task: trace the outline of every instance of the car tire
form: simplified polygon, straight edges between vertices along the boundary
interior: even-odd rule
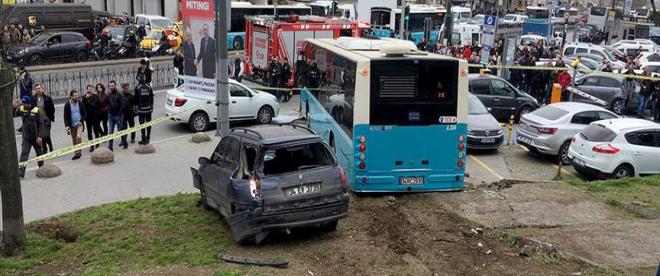
[[[622,115],[624,110],[624,103],[623,99],[614,99],[616,100],[612,101],[610,108],[613,112],[619,115]]]
[[[76,60],[79,62],[83,62],[88,60],[89,54],[87,52],[83,51],[79,51],[76,55]]]
[[[207,115],[203,112],[202,111],[198,111],[193,114],[190,118],[189,123],[190,128],[195,132],[202,132],[206,130],[208,128],[209,124],[209,119]]]
[[[42,65],[43,63],[43,58],[42,56],[38,54],[33,54],[29,59],[29,64],[32,66]]]
[[[272,108],[268,106],[262,106],[257,113],[257,121],[261,124],[268,124],[272,121],[274,112]]]
[[[567,165],[570,163],[568,159],[568,152],[571,142],[572,141],[567,141],[563,143],[560,148],[557,155],[557,161],[562,163],[563,165]]]
[[[617,167],[613,172],[611,178],[615,179],[619,179],[627,177],[632,177],[634,176],[634,172],[633,168],[629,165],[625,164],[622,164]]]
[[[532,112],[532,108],[528,106],[524,106],[520,108],[516,117],[516,121],[519,121],[522,116],[528,113]]]
[[[321,230],[324,231],[328,232],[335,231],[337,228],[338,224],[338,220],[334,220],[336,221],[333,221],[321,224]]]
[[[243,50],[243,41],[242,37],[236,37],[233,41],[232,46],[233,44],[233,50]]]

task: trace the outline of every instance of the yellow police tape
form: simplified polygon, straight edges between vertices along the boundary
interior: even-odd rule
[[[569,68],[565,67],[543,66],[531,66],[509,65],[490,65],[472,64],[468,64],[468,67],[477,68],[502,69],[532,70],[543,71],[559,71],[576,70],[578,69]],[[595,70],[577,70],[583,72],[589,74],[593,74],[610,75],[627,78],[656,81],[660,81],[660,77],[652,77],[636,75],[629,75],[621,73],[606,72]]]
[[[207,101],[194,106],[179,112],[157,118],[147,123],[134,127],[119,131],[111,134],[78,144],[77,145],[55,150],[46,154],[41,155],[24,162],[19,162],[19,167],[25,167],[32,163],[48,160],[72,153],[110,140],[116,139],[120,137],[145,128],[153,126],[165,121],[169,120],[177,115],[193,110],[200,106],[211,103]]]

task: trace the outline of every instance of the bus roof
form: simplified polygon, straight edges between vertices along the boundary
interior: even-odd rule
[[[338,39],[307,39],[306,41],[340,54],[349,59],[357,61],[359,59],[368,59],[370,60],[385,59],[389,58],[378,50],[384,45],[392,43],[400,45],[407,48],[406,44],[410,41],[394,39],[371,39],[352,37],[343,37]],[[395,57],[391,59],[409,58],[414,59],[429,59],[452,60],[457,60],[456,58],[430,53],[421,52],[417,51],[416,48],[411,48],[410,55],[404,55],[404,57]],[[346,45],[354,46],[354,48],[346,47]]]

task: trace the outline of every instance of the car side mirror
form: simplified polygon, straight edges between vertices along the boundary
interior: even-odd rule
[[[209,163],[209,159],[206,157],[201,157],[198,159],[198,163],[201,165],[207,165]]]

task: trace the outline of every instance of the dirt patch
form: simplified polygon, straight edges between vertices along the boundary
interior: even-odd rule
[[[71,226],[67,224],[60,222],[43,222],[32,225],[30,230],[36,233],[50,238],[59,240],[63,241],[67,243],[71,243],[76,241],[78,237],[79,232]]]
[[[181,266],[170,266],[164,267],[151,268],[139,271],[126,273],[120,275],[127,276],[160,276],[164,275],[173,276],[179,276],[200,275],[198,276],[206,275],[210,276],[214,274],[216,270],[209,268],[193,268]],[[224,275],[223,273],[219,275]]]

